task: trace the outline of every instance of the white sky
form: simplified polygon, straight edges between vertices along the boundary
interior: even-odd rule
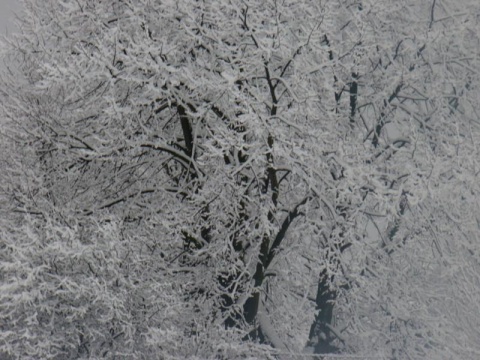
[[[13,11],[18,11],[20,7],[17,0],[0,0],[0,34],[6,34],[7,29],[10,33],[14,28],[13,22],[14,18]]]

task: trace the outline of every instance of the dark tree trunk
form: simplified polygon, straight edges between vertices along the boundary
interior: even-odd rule
[[[316,302],[316,307],[317,313],[314,321],[310,329],[308,344],[306,345],[313,347],[315,354],[336,353],[339,349],[332,343],[336,338],[335,334],[330,330],[330,326],[333,326],[333,316],[334,302],[337,296],[336,292],[330,289],[328,275],[327,277],[325,269],[320,275],[317,289]]]

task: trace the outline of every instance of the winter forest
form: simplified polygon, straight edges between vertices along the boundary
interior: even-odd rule
[[[2,40],[0,90],[0,359],[101,359],[230,360],[427,359],[480,360],[480,3],[469,0],[22,0],[23,12],[17,23],[18,31]]]

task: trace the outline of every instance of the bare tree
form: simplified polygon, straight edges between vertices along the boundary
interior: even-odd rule
[[[398,359],[409,358],[476,357],[479,318],[467,316],[478,309],[478,281],[476,196],[478,119],[478,7],[475,2],[361,1],[152,1],[146,0],[78,1],[28,0],[21,34],[7,41],[9,59],[14,59],[17,76],[5,74],[2,86],[6,154],[2,201],[9,205],[2,217],[0,321],[0,352],[15,358],[236,358],[335,352]]]

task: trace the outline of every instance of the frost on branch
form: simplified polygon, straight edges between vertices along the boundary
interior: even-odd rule
[[[413,0],[349,1],[148,1],[26,0],[21,32],[5,42],[4,57],[10,66],[1,79],[2,117],[1,231],[0,357],[62,359],[101,358],[231,359],[264,358],[307,352],[399,359],[477,358],[479,353],[478,264],[478,59],[478,5],[473,1],[418,2]]]

